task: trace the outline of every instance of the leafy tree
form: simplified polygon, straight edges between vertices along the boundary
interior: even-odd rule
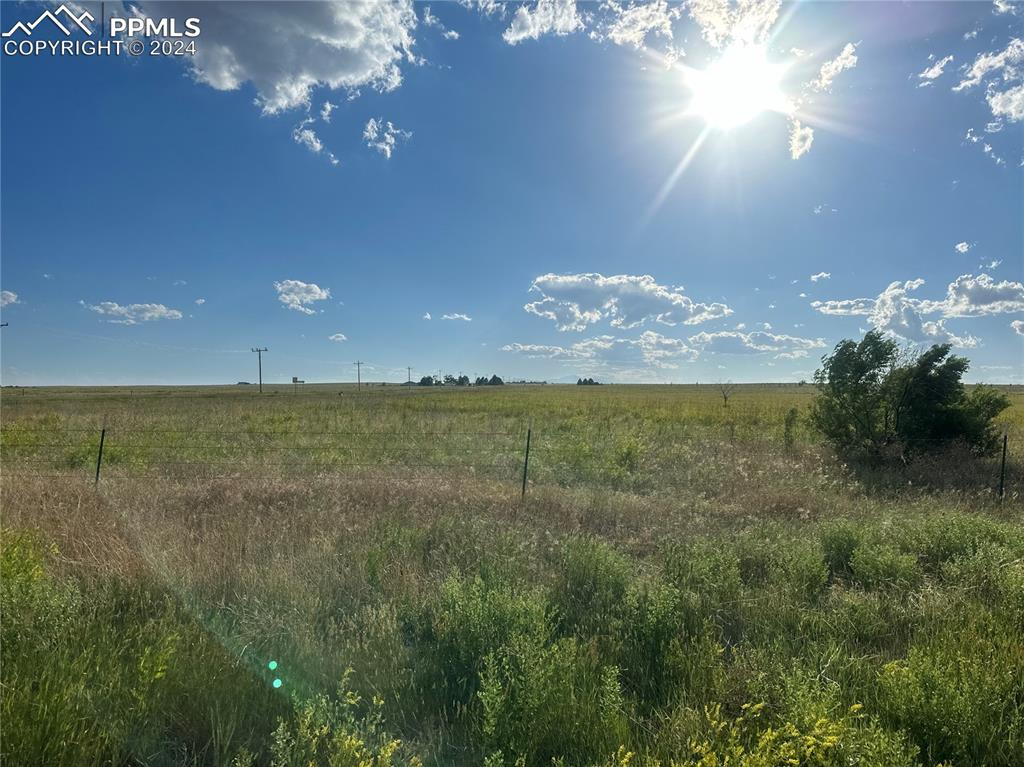
[[[420,386],[431,386],[435,385],[435,381],[432,376],[426,375],[428,376],[423,376],[420,380],[418,384]]]
[[[466,386],[470,385],[470,378],[466,375],[460,375],[456,380],[456,386]]]
[[[488,385],[488,378],[484,376],[480,376],[475,379],[475,386],[484,386]]]
[[[443,384],[449,386],[453,386],[457,384],[457,380],[456,377],[450,374],[446,374],[443,378]]]
[[[992,420],[1010,404],[1006,396],[988,387],[977,386],[968,394],[961,380],[970,365],[966,358],[950,355],[951,344],[935,345],[921,354],[901,353],[896,343],[877,330],[868,332],[861,341],[844,340],[838,344],[814,376],[820,393],[811,410],[811,422],[841,451],[852,454],[879,455],[884,449],[896,447],[903,457],[941,447],[949,441],[961,440],[979,452],[988,452],[996,447],[999,439]]]
[[[495,374],[488,380],[488,385],[503,385],[504,383],[500,377]]]

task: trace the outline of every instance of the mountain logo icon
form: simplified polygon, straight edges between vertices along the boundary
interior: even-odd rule
[[[31,36],[38,25],[47,19],[63,32],[64,36],[70,36],[76,26],[90,36],[94,33],[91,28],[85,24],[85,21],[94,22],[95,18],[92,14],[84,10],[77,16],[62,3],[55,11],[46,10],[34,21],[27,24],[21,21],[16,22],[8,31],[1,33],[3,38],[11,37],[19,30],[27,36]]]

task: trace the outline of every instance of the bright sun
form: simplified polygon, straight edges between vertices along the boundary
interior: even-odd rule
[[[701,117],[712,128],[727,130],[744,124],[764,111],[791,112],[791,104],[781,91],[781,82],[786,66],[768,62],[764,45],[734,45],[725,51],[721,57],[702,70],[686,70],[686,81],[693,94],[688,111]]]

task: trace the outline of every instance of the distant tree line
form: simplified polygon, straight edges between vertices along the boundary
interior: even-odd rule
[[[466,375],[455,376],[448,374],[441,377],[436,377],[428,375],[421,378],[418,383],[419,386],[490,386],[503,385],[504,381],[498,375],[493,375],[489,378],[485,376],[477,377],[474,382]]]
[[[592,378],[578,378],[577,385],[599,385],[601,383]]]

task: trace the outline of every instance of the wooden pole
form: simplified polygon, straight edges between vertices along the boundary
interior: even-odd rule
[[[528,469],[530,449],[532,429],[532,423],[528,427],[525,450],[522,480],[522,485],[521,498],[525,498],[528,479]]]
[[[1001,468],[1000,472],[999,495],[1000,501],[1004,499],[1005,481],[1006,461],[1008,437],[1008,433],[1004,433],[1002,448]]]

